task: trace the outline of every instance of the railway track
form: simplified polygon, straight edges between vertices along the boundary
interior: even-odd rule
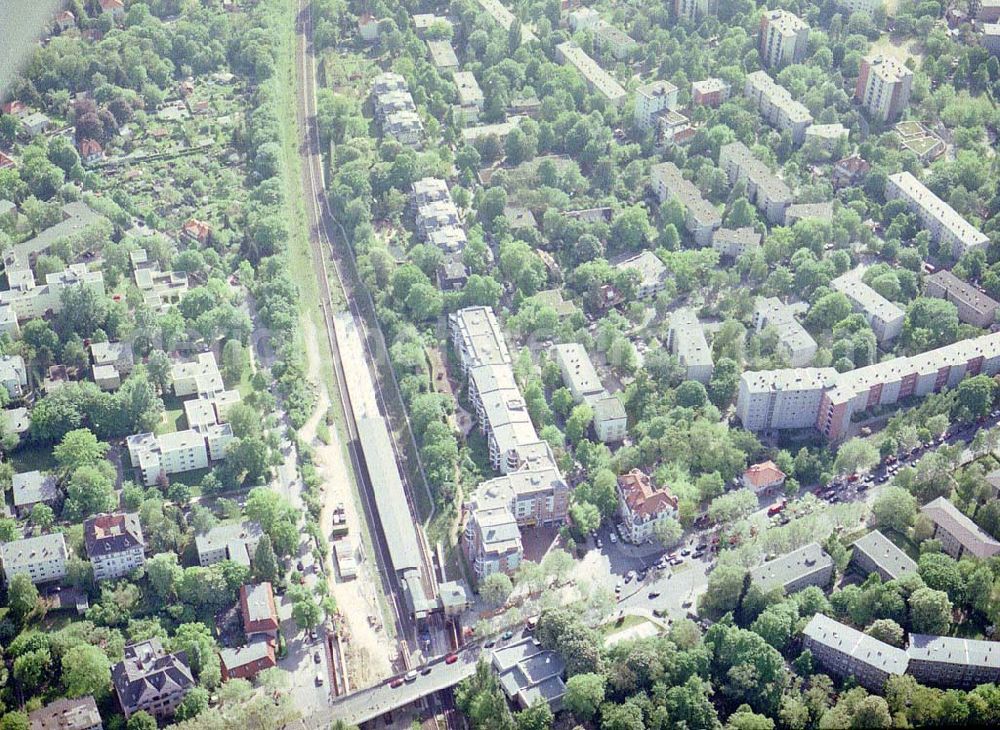
[[[321,308],[349,438],[348,451],[358,480],[386,594],[391,599],[397,635],[401,642],[401,657],[408,659],[406,637],[414,638],[415,626],[400,599],[400,589],[386,545],[373,495],[373,487],[363,460],[350,384],[343,364],[341,348],[334,321],[335,315],[326,257],[327,250],[333,263],[333,272],[346,298],[350,315],[358,333],[381,416],[390,424],[389,412],[377,371],[378,361],[372,351],[366,317],[358,303],[360,297],[365,297],[373,313],[374,305],[365,289],[356,285],[357,277],[355,263],[345,239],[342,246],[334,245],[337,227],[343,239],[343,230],[331,213],[326,195],[320,142],[316,119],[316,99],[315,60],[312,51],[312,15],[308,0],[297,0],[296,68],[298,101],[296,112],[300,131],[304,134],[300,150],[302,161],[302,180],[310,230],[310,246],[314,270],[319,283]],[[416,528],[426,586],[433,589],[433,564],[421,530]],[[405,495],[416,526],[418,513],[412,494],[412,486],[404,469],[400,469]],[[389,427],[394,459],[398,467],[407,461]]]

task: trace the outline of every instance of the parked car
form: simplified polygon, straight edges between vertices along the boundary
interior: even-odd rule
[[[662,594],[658,591],[650,591],[648,594],[648,599],[652,600],[660,596]]]
[[[454,664],[458,659],[458,655],[453,653],[446,656],[445,660],[445,664]]]
[[[394,689],[400,687],[404,683],[402,678],[397,677],[390,681],[389,687]]]
[[[317,652],[314,652],[313,657],[314,663],[318,663],[317,664],[321,662],[321,656],[319,651],[315,651]]]
[[[408,671],[404,677],[404,682],[412,682],[416,680],[418,675],[416,669]]]
[[[513,636],[513,632],[509,630],[503,633],[500,638],[504,641],[510,640]]]
[[[609,535],[609,539],[612,544],[614,544],[618,542],[617,537],[615,533],[611,532]]]
[[[324,683],[324,679],[322,674],[321,673],[317,673],[315,677],[315,684],[318,686],[322,686]]]
[[[430,665],[426,665],[420,669],[420,674],[424,676],[428,675],[432,672],[432,667]]]

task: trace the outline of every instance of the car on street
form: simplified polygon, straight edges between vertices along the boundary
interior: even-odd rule
[[[315,651],[313,655],[314,664],[315,663],[319,664],[321,661],[321,656],[319,651]]]
[[[304,570],[304,565],[302,561],[298,561],[296,568],[300,572]]]
[[[415,669],[408,671],[404,677],[404,681],[408,682],[412,682],[416,680],[418,675],[418,673]]]
[[[496,645],[496,641],[494,640],[489,640],[483,644],[484,648],[492,648]]]
[[[597,548],[599,549],[603,548],[603,543],[601,539],[599,537],[596,542]]]
[[[316,686],[322,686],[324,683],[324,679],[322,674],[318,672],[315,676],[315,682]]]
[[[503,633],[500,638],[504,641],[510,640],[513,636],[513,632],[509,630]]]
[[[389,684],[390,688],[395,689],[403,685],[403,678],[396,677]]]
[[[615,592],[616,594],[620,594],[622,590],[622,586],[623,587],[621,582],[617,582],[615,586]]]
[[[458,655],[453,653],[446,656],[445,660],[445,664],[454,664],[458,659]]]
[[[426,665],[420,669],[420,673],[422,676],[426,676],[430,674],[432,670],[432,668],[430,665]]]
[[[636,576],[635,571],[631,570],[626,574],[623,581],[627,584],[631,582]]]
[[[691,550],[686,548],[682,550],[681,551],[681,555],[686,557],[690,555],[691,554]]]
[[[660,596],[662,594],[658,591],[650,591],[648,594],[648,599],[652,600]]]
[[[618,540],[616,534],[612,531],[609,535],[609,539],[612,544],[616,544]]]

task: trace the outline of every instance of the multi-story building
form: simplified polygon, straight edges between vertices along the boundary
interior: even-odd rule
[[[944,269],[924,278],[924,296],[946,299],[957,306],[959,320],[983,328],[989,328],[996,322],[998,309],[1000,304],[972,285],[963,281],[949,271]]]
[[[194,361],[174,364],[171,369],[171,381],[175,396],[179,398],[194,395],[204,395],[208,396],[226,389],[213,352],[200,353]]]
[[[593,410],[593,424],[598,440],[604,443],[616,443],[621,441],[625,438],[627,431],[627,414],[622,400],[616,395],[605,394],[591,400],[590,404]]]
[[[656,119],[663,111],[677,109],[678,88],[668,81],[660,80],[638,87],[635,92],[635,102],[634,117],[636,125],[644,129],[655,130],[657,123]]]
[[[523,546],[518,525],[508,506],[502,503],[492,502],[487,506],[470,509],[467,513],[463,536],[463,549],[479,581],[491,574],[498,572],[513,574],[523,558]]]
[[[63,534],[58,532],[50,534],[16,540],[0,545],[0,559],[2,563],[7,586],[16,574],[27,574],[34,585],[63,579],[66,574],[67,549]]]
[[[1000,0],[981,0],[979,3],[979,11],[976,19],[983,23],[995,23],[1000,22]]]
[[[827,388],[835,382],[837,372],[832,368],[800,368],[778,370],[745,372],[741,377],[737,401],[737,415],[745,429],[756,432],[775,430],[811,428],[815,426],[820,406]]]
[[[423,141],[423,125],[405,80],[402,76],[394,73],[382,73],[373,81],[373,92],[376,115],[382,127],[383,133],[394,138],[402,144],[415,148],[421,148]]]
[[[638,280],[636,292],[637,298],[642,299],[652,298],[664,289],[667,273],[665,265],[652,251],[645,250],[639,253],[619,262],[615,265],[618,270],[628,272],[633,271],[638,274]]]
[[[195,542],[200,565],[206,567],[227,560],[248,566],[251,564],[252,558],[263,535],[263,531],[258,523],[249,521],[234,523],[226,523],[217,525],[204,534],[196,535]]]
[[[932,239],[939,242],[942,250],[950,251],[952,256],[957,258],[967,251],[976,248],[982,248],[989,244],[989,238],[963,218],[955,210],[927,188],[908,171],[890,175],[886,188],[886,198],[891,199],[900,199],[907,203],[908,208],[919,217],[924,227],[930,232]]]
[[[996,683],[1000,678],[1000,642],[910,633],[906,651],[909,661],[908,673],[912,674],[921,684],[951,687],[972,688],[982,684]]]
[[[509,701],[522,710],[542,702],[546,703],[553,712],[560,711],[566,688],[562,678],[565,671],[565,660],[554,651],[541,648],[540,643],[532,637],[526,637],[515,643],[497,649],[492,653],[491,666],[496,674],[500,686]]]
[[[12,478],[12,488],[13,502],[16,515],[25,520],[37,504],[45,504],[51,507],[59,501],[61,495],[55,475],[44,474],[37,470],[14,474]]]
[[[827,151],[832,152],[837,149],[839,143],[843,140],[847,140],[849,137],[850,129],[839,123],[831,124],[812,124],[805,131],[805,143],[813,141],[821,148]]]
[[[505,474],[530,466],[553,462],[551,451],[547,444],[538,437],[510,365],[483,365],[470,369],[468,392],[470,401],[474,407],[481,432],[487,437],[491,464],[493,468]]]
[[[778,68],[803,61],[806,57],[810,26],[788,10],[774,10],[763,13],[759,33],[759,48],[763,64],[767,67]]]
[[[903,576],[917,571],[917,565],[909,556],[878,530],[873,530],[854,542],[852,546],[851,562],[866,576],[876,572],[884,581],[895,580]]]
[[[570,41],[559,44],[556,48],[556,56],[559,61],[576,69],[583,77],[591,91],[598,93],[614,106],[619,107],[623,105],[627,96],[625,89],[606,71],[584,51],[576,44]]]
[[[390,113],[386,115],[382,125],[384,134],[393,138],[403,145],[417,149],[422,148],[424,130],[423,123],[418,113],[414,110],[404,110]]]
[[[144,483],[148,486],[155,484],[161,478],[172,474],[207,468],[211,462],[225,458],[227,448],[234,438],[231,426],[227,423],[216,424],[205,427],[193,428],[157,435],[150,433],[135,434],[127,438],[127,442],[131,464],[138,469]]]
[[[480,7],[497,23],[505,30],[509,30],[515,20],[515,16],[506,8],[500,0],[476,0]],[[538,39],[530,29],[522,26],[521,33],[521,40],[524,44]]]
[[[673,162],[665,162],[653,166],[651,170],[651,183],[658,200],[662,203],[671,198],[675,199],[685,207],[685,227],[699,246],[707,246],[712,243],[713,232],[722,226],[722,216],[715,207],[703,197],[699,189],[690,181],[685,179],[680,169]]]
[[[240,602],[244,633],[248,640],[261,636],[267,638],[276,639],[279,627],[279,621],[271,583],[265,582],[250,584],[244,584],[240,589]]]
[[[934,524],[934,538],[940,541],[943,550],[956,559],[969,555],[983,559],[991,557],[1000,553],[1000,542],[994,539],[946,498],[942,496],[923,506],[920,511]]]
[[[810,586],[827,586],[832,579],[834,564],[832,558],[823,550],[819,544],[814,542],[764,563],[750,571],[751,580],[765,593],[779,588],[789,595]]]
[[[32,711],[28,716],[28,730],[103,730],[103,723],[93,696],[88,695],[83,697],[71,699],[65,698],[54,701],[39,709]]]
[[[651,478],[639,469],[632,469],[631,471],[618,477],[618,499],[621,518],[621,530],[624,538],[631,543],[638,544],[654,539],[657,524],[669,518],[677,518],[678,499],[666,488],[654,488]]]
[[[836,162],[831,173],[831,181],[836,189],[859,185],[864,179],[870,171],[870,164],[858,155],[852,155]]]
[[[903,113],[909,101],[913,77],[913,72],[897,60],[887,56],[876,56],[862,60],[859,76],[855,88],[854,99],[864,107],[872,117],[884,122],[895,120]]]
[[[473,73],[466,71],[456,71],[452,77],[457,89],[458,99],[458,104],[456,108],[464,123],[476,123],[482,111],[484,103],[484,95]]]
[[[551,349],[551,354],[554,361],[559,367],[562,374],[563,382],[569,390],[576,402],[580,403],[596,396],[603,395],[605,390],[601,380],[585,348],[578,343],[556,344]]]
[[[712,352],[705,337],[704,330],[692,308],[682,308],[672,313],[667,338],[667,346],[671,353],[676,356],[681,366],[685,368],[685,379],[694,380],[707,384],[710,380],[714,371]]]
[[[728,99],[731,91],[730,85],[720,78],[707,78],[692,83],[692,107],[703,106],[715,108],[719,106]]]
[[[833,214],[833,204],[830,202],[822,202],[818,203],[800,203],[789,205],[786,210],[785,215],[785,225],[789,227],[802,220],[810,220],[826,222],[832,222]]]
[[[887,644],[851,627],[836,621],[821,613],[816,613],[803,630],[803,645],[826,670],[840,677],[854,677],[860,685],[874,691],[882,691],[889,677],[904,675],[910,659],[905,651]]]
[[[718,9],[719,0],[673,0],[673,8],[675,16],[678,20],[696,21],[709,15],[713,15],[717,13]]]
[[[182,699],[195,683],[184,651],[171,654],[165,652],[159,639],[154,638],[126,646],[124,650],[124,659],[112,668],[112,679],[115,693],[126,720],[141,709],[159,720],[171,717]]]
[[[622,61],[629,59],[637,51],[639,44],[630,36],[619,28],[601,19],[593,29],[593,38],[595,49],[602,54],[608,54],[617,60]]]
[[[453,26],[450,20],[446,17],[437,15],[433,13],[415,13],[412,17],[414,28],[418,36],[423,39],[436,25],[442,29],[453,30]]]
[[[78,287],[91,291],[100,296],[105,294],[103,275],[101,271],[88,271],[85,264],[71,264],[65,271],[46,274],[45,284],[37,285],[31,269],[8,270],[9,289],[0,292],[0,309],[9,307],[13,311],[15,319],[20,322],[62,312],[63,303],[62,294],[65,290]]]
[[[12,400],[21,397],[27,385],[27,375],[24,360],[20,355],[2,355],[0,359],[0,382]]]
[[[769,460],[764,462],[752,465],[741,475],[741,482],[744,487],[750,489],[759,494],[776,490],[782,487],[786,480],[786,475],[773,461]]]
[[[817,351],[817,343],[795,317],[792,308],[775,297],[759,297],[755,304],[753,321],[756,331],[760,332],[767,327],[774,328],[778,337],[778,349],[785,356],[792,367],[804,367],[811,362]]]
[[[457,208],[450,198],[444,200],[440,200],[424,204],[419,207],[416,214],[416,224],[423,237],[427,238],[432,232],[440,229],[460,227],[461,222]]]
[[[243,679],[250,680],[257,676],[263,670],[276,667],[275,640],[259,637],[243,646],[232,648],[224,648],[220,650],[221,672],[223,681],[228,681],[232,679]]]
[[[465,307],[449,315],[449,321],[454,349],[460,361],[464,373],[468,373],[471,368],[483,365],[512,365],[512,359],[495,314],[491,308],[483,306]]]
[[[537,469],[524,469],[482,482],[466,504],[471,509],[483,508],[501,503],[507,507],[520,527],[531,527],[543,525],[560,525],[565,521],[568,510],[570,489],[562,476],[554,466],[550,465]]]
[[[116,579],[128,575],[145,564],[145,542],[138,515],[134,513],[105,513],[88,518],[84,523],[84,543],[88,558],[92,565],[95,580],[100,581]]]
[[[782,180],[771,172],[765,164],[755,158],[747,147],[741,142],[733,142],[721,147],[719,165],[726,173],[732,186],[742,181],[746,186],[748,199],[762,212],[772,224],[781,225],[785,220],[785,211],[792,202],[792,193]]]
[[[836,0],[836,5],[845,12],[845,18],[855,13],[860,13],[873,20],[877,12],[884,9],[884,0]]]
[[[744,90],[744,94],[758,109],[766,121],[780,131],[790,133],[794,144],[800,144],[804,141],[807,128],[813,123],[813,118],[805,106],[792,98],[791,93],[772,79],[766,71],[760,70],[747,75]]]
[[[874,331],[879,344],[889,343],[901,333],[905,314],[903,310],[862,281],[863,269],[856,269],[832,280],[830,284],[833,289],[845,295],[851,303],[855,311],[861,313]]]
[[[422,207],[432,203],[451,200],[450,192],[446,181],[439,178],[425,177],[413,182],[411,186],[411,201],[414,211],[418,210]]]
[[[983,32],[981,40],[982,45],[991,55],[1000,55],[1000,24],[996,23],[988,23],[983,26]]]
[[[762,242],[763,235],[752,227],[743,227],[738,229],[720,228],[714,232],[712,239],[712,247],[724,257],[735,259],[746,253],[759,250]]]
[[[459,67],[459,62],[450,41],[446,40],[427,40],[427,44],[429,59],[436,69],[445,73],[456,71]]]

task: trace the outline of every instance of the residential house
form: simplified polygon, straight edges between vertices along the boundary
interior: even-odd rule
[[[259,672],[277,665],[274,640],[260,637],[243,646],[234,648],[224,648],[220,650],[221,669],[223,682],[233,679],[243,679],[250,680],[257,676]]]
[[[103,730],[103,723],[93,696],[88,695],[78,698],[61,698],[29,713],[28,718],[28,730]]]
[[[60,33],[76,27],[76,19],[73,13],[68,10],[63,10],[56,14],[55,19],[55,23]]]
[[[200,565],[206,567],[227,560],[249,566],[263,533],[258,523],[249,521],[235,523],[225,523],[217,525],[204,534],[196,535],[195,542]]]
[[[622,520],[621,527],[623,538],[632,543],[637,544],[656,539],[656,525],[668,519],[676,519],[679,500],[667,488],[655,488],[650,477],[639,469],[633,469],[627,473],[618,477],[618,498],[620,513]]]
[[[171,654],[165,652],[159,638],[152,638],[125,646],[123,659],[112,668],[112,681],[115,694],[126,720],[141,710],[160,720],[172,717],[182,698],[196,685],[184,651]]]
[[[619,271],[634,272],[638,275],[636,294],[637,299],[646,299],[655,297],[664,288],[667,275],[666,265],[651,251],[645,250],[619,262],[615,266]]]
[[[917,564],[902,550],[878,530],[873,530],[855,541],[852,546],[851,562],[856,566],[861,574],[865,576],[876,573],[885,581],[896,580],[908,574],[917,572]]]
[[[278,617],[272,587],[269,581],[251,584],[244,584],[240,589],[240,602],[244,633],[248,641],[259,636],[276,639],[280,623]]]
[[[211,238],[212,232],[212,227],[206,222],[193,218],[186,221],[182,226],[181,231],[181,235],[191,241],[204,246],[208,244]]]
[[[767,461],[751,465],[741,476],[741,482],[744,487],[751,489],[757,494],[779,489],[784,485],[787,476],[771,459]]]
[[[552,712],[558,712],[562,707],[562,700],[566,689],[562,678],[565,673],[565,660],[556,652],[542,648],[531,636],[492,651],[491,665],[498,678],[500,686],[509,700],[522,710],[541,702],[547,703]]]
[[[61,495],[55,475],[44,474],[37,470],[14,474],[12,480],[13,503],[17,516],[22,519],[26,519],[37,504],[44,504],[53,507],[59,500]]]
[[[79,144],[79,151],[81,159],[84,164],[89,165],[100,161],[105,158],[104,150],[100,143],[92,139],[83,139]]]
[[[67,547],[62,532],[15,540],[0,545],[0,562],[2,562],[5,578],[8,585],[16,574],[27,574],[33,583],[38,584],[62,580],[66,574]]]
[[[96,515],[84,521],[84,542],[86,551],[93,568],[95,580],[100,581],[117,579],[128,575],[145,564],[144,554],[146,545],[137,513],[107,513]]]
[[[51,126],[51,120],[44,114],[40,112],[32,112],[21,119],[22,132],[28,137],[32,139],[48,131]]]

